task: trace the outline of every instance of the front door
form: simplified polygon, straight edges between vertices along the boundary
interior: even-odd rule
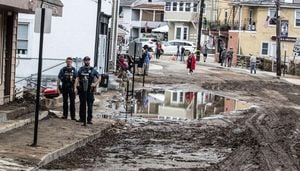
[[[13,41],[13,33],[14,15],[12,14],[8,14],[6,18],[6,23],[5,39],[5,77],[4,82],[5,80],[4,95],[6,96],[10,95],[11,91],[11,82],[12,76],[11,78],[12,66],[12,57],[13,53],[12,49]]]

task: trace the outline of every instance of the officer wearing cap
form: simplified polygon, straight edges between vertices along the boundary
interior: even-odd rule
[[[61,92],[59,91],[62,91],[63,99],[63,114],[62,119],[67,119],[68,117],[68,100],[70,100],[70,111],[71,119],[74,120],[75,120],[75,93],[74,88],[75,82],[77,75],[76,69],[72,66],[73,60],[70,56],[66,60],[66,66],[61,69],[58,75],[58,82],[57,80],[58,91],[59,95]],[[59,85],[62,83],[62,86]]]
[[[86,109],[86,104],[88,109],[87,112],[87,122],[88,124],[92,124],[92,117],[94,97],[94,92],[96,88],[100,81],[99,74],[94,68],[90,66],[90,57],[87,56],[83,58],[84,64],[78,71],[78,76],[75,83],[75,87],[78,87],[78,92],[80,100],[80,109],[79,114],[80,118],[77,122],[84,122],[85,120],[85,113],[84,109]],[[86,103],[85,100],[85,96],[86,98]],[[76,92],[77,94],[77,89]]]

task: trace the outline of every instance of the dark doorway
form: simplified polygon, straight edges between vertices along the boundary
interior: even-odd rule
[[[12,60],[13,50],[12,52],[13,44],[13,33],[14,17],[13,13],[6,15],[6,26],[4,38],[5,38],[5,77],[4,81],[5,85],[4,90],[4,95],[6,96],[10,95],[11,91],[11,81],[12,77],[11,76],[12,64]]]

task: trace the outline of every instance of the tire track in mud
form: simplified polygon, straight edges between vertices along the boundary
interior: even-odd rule
[[[278,122],[280,121],[275,112],[265,110],[260,110],[248,119],[247,119],[245,123],[248,128],[253,132],[253,135],[257,141],[257,147],[246,147],[242,146],[231,156],[224,161],[221,165],[220,170],[260,170],[283,171],[295,171],[300,170],[299,164],[298,164],[296,159],[292,157],[291,153],[284,150],[283,146],[284,144],[280,144],[277,140],[277,136],[274,132],[269,126],[264,123],[266,119],[272,120],[268,122]],[[256,158],[257,156],[259,161],[254,161],[250,164],[246,164],[250,161]],[[244,167],[248,165],[248,169]],[[254,152],[256,153],[254,156]]]

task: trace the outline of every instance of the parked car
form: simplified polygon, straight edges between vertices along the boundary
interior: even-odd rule
[[[138,38],[134,40],[137,42],[141,42],[142,44],[142,48],[144,45],[148,45],[150,53],[151,52],[152,52],[156,49],[156,45],[157,39],[155,38]]]
[[[180,50],[181,50],[182,45],[185,49],[185,52],[186,54],[190,52],[195,52],[196,47],[194,43],[192,42],[180,40],[170,40],[172,41],[164,42],[162,47],[164,51],[164,54],[172,54],[172,55],[177,53],[177,48],[179,44]]]

